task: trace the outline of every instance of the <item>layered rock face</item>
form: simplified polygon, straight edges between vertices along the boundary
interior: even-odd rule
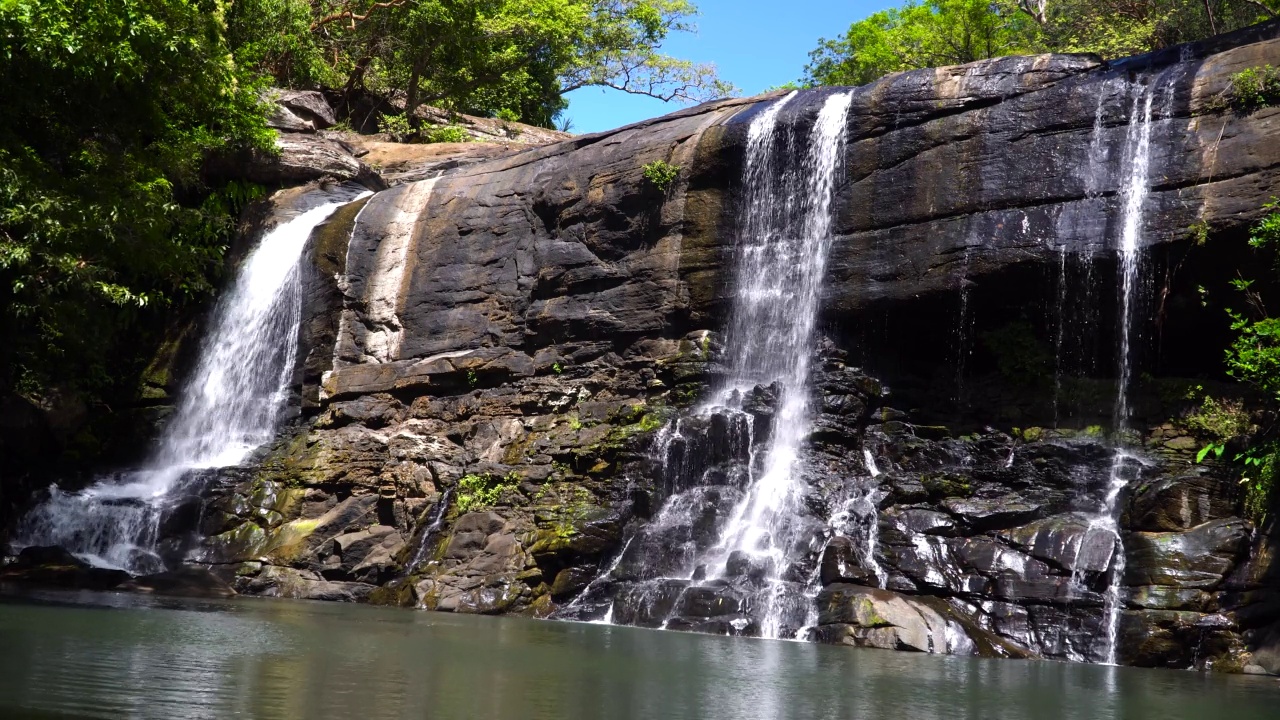
[[[939,652],[1104,661],[1110,643],[1108,593],[1120,596],[1114,642],[1120,663],[1279,670],[1272,626],[1280,613],[1272,534],[1242,518],[1230,468],[1193,462],[1199,443],[1174,421],[1185,405],[1174,373],[1216,375],[1218,361],[1164,341],[1207,320],[1178,293],[1218,278],[1213,263],[1181,265],[1199,225],[1227,242],[1256,219],[1280,183],[1280,108],[1242,116],[1212,109],[1235,71],[1280,60],[1280,26],[1269,25],[1168,52],[1107,64],[1080,55],[1016,58],[899,74],[852,91],[842,162],[834,189],[834,235],[821,304],[823,341],[813,348],[812,426],[802,451],[803,522],[811,531],[783,574],[797,609],[782,631],[833,643]],[[698,408],[727,370],[722,334],[737,282],[733,273],[748,127],[781,94],[712,103],[619,130],[521,151],[399,158],[392,187],[340,211],[313,237],[315,273],[304,312],[299,421],[251,467],[223,473],[206,494],[201,546],[191,554],[248,593],[412,605],[438,610],[593,618],[649,626],[751,635],[761,633],[760,569],[741,559],[672,579],[661,568],[715,544],[757,469],[758,451],[774,432],[776,392],[759,386],[738,415]],[[1150,97],[1150,166],[1141,224],[1144,271],[1134,418],[1120,462],[1109,434],[1115,393],[1116,255],[1135,125]],[[831,89],[797,94],[780,118],[802,138]],[[1115,502],[1121,542],[1101,522],[1114,466],[1128,483]],[[670,187],[646,177],[645,166],[660,161],[680,169]],[[338,176],[359,181],[367,168],[357,162]]]

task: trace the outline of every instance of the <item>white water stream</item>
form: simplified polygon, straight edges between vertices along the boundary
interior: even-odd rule
[[[301,214],[271,230],[242,265],[231,288],[217,306],[195,370],[183,388],[178,405],[143,467],[106,477],[80,492],[65,492],[53,485],[48,500],[34,509],[19,525],[13,547],[60,546],[94,565],[142,573],[164,569],[156,551],[160,526],[173,495],[190,471],[237,465],[273,436],[285,410],[297,355],[302,293],[300,261],[312,231],[347,201],[326,203]]]
[[[1131,418],[1130,395],[1132,381],[1134,325],[1141,267],[1141,238],[1144,205],[1149,194],[1148,176],[1149,172],[1152,110],[1154,87],[1149,86],[1134,98],[1125,146],[1124,171],[1120,193],[1123,202],[1120,244],[1121,292],[1117,395],[1113,423],[1118,441],[1122,442]],[[1118,499],[1129,480],[1124,467],[1133,457],[1122,449],[1117,449],[1111,466],[1104,506],[1089,526],[1108,531],[1115,536],[1116,548],[1103,611],[1106,630],[1105,663],[1115,665],[1117,658],[1117,640],[1120,618],[1124,602],[1122,586],[1126,563],[1125,550],[1120,532]]]
[[[765,638],[779,636],[781,608],[775,607],[783,590],[778,581],[797,539],[792,536],[792,522],[799,513],[804,485],[799,476],[801,449],[811,427],[809,391],[813,337],[832,234],[832,205],[837,169],[844,147],[846,119],[852,96],[848,92],[829,95],[818,114],[803,155],[777,168],[777,113],[794,95],[775,102],[751,123],[748,138],[742,235],[738,246],[737,281],[726,345],[732,368],[728,380],[711,401],[713,405],[732,406],[755,386],[777,383],[778,391],[772,434],[752,475],[746,496],[735,509],[707,563],[709,577],[723,570],[730,553],[745,553],[766,570],[764,578],[771,604],[760,629]]]

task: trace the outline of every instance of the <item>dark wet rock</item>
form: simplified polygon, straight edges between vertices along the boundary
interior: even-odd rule
[[[680,595],[671,612],[676,616],[688,618],[715,618],[723,616],[738,616],[744,614],[748,609],[750,595],[726,584],[715,586],[695,586],[686,588]]]
[[[1218,473],[1205,468],[1198,468],[1196,472],[1170,477],[1163,477],[1142,483],[1134,490],[1131,510],[1126,524],[1133,529],[1150,532],[1182,531],[1209,521],[1228,518],[1234,515],[1235,505],[1231,487]]]
[[[905,507],[895,506],[886,510],[883,516],[890,522],[894,523],[907,532],[945,536],[953,533],[956,528],[956,522],[949,514],[921,507]]]
[[[130,581],[130,575],[123,571],[94,567],[61,548],[32,546],[23,549],[12,563],[0,567],[0,583],[6,583],[72,589],[113,590]]]
[[[1038,518],[1042,511],[1040,506],[1022,502],[1016,495],[997,498],[983,499],[950,499],[941,504],[945,509],[978,531],[1000,529],[1022,524]]]
[[[731,553],[726,561],[725,570],[726,577],[741,579],[754,582],[760,582],[774,570],[772,563],[766,558],[757,558],[744,551],[738,550]]]
[[[1115,549],[1116,539],[1113,533],[1106,529],[1095,525],[1089,518],[1076,514],[1048,518],[1001,532],[999,537],[1023,549],[1031,555],[1068,572],[1097,574],[1105,572],[1110,566]]]
[[[1133,533],[1126,538],[1126,553],[1125,584],[1134,586],[1155,585],[1208,589],[1216,588],[1232,570],[1248,546],[1250,528],[1247,522],[1237,519],[1208,522],[1183,533]]]
[[[1205,660],[1232,656],[1240,643],[1230,622],[1206,621],[1206,617],[1211,618],[1222,616],[1206,616],[1196,612],[1172,610],[1149,610],[1139,613],[1123,612],[1119,629],[1121,657],[1125,663],[1145,667],[1162,667],[1177,669],[1200,666]]]
[[[629,584],[620,588],[614,596],[613,615],[614,621],[620,624],[648,627],[659,627],[670,616],[681,596],[688,586],[688,582],[674,579]]]
[[[982,604],[978,614],[984,624],[1000,636],[1022,648],[1035,648],[1038,653],[1047,657],[1095,662],[1105,659],[1106,628],[1097,607],[1082,608],[1051,605],[1020,605],[1012,603],[987,601]]]
[[[600,571],[595,567],[589,566],[587,567],[577,567],[565,568],[556,574],[550,588],[550,592],[553,598],[561,600],[575,596],[587,587]]]
[[[353,582],[333,582],[325,580],[316,573],[310,571],[276,566],[267,566],[251,578],[243,578],[236,589],[247,594],[296,599],[323,600],[341,602],[358,602],[364,600],[376,587],[372,585]]]
[[[963,621],[951,607],[933,600],[914,599],[890,591],[847,585],[834,585],[824,589],[818,597],[819,618],[815,636],[821,642],[887,649],[907,650],[941,654],[1003,656],[1025,654],[997,637],[968,622]]]
[[[201,598],[224,598],[236,595],[234,589],[215,574],[203,568],[184,566],[174,570],[133,578],[118,589],[169,596]]]
[[[750,617],[740,614],[733,614],[709,618],[685,617],[678,617],[670,619],[664,629],[672,630],[730,636],[743,636],[748,637],[757,636],[760,631],[759,625]]]
[[[59,566],[71,568],[86,568],[91,567],[88,563],[80,559],[62,547],[54,546],[28,546],[19,551],[14,562],[10,567],[17,568],[47,566]]]
[[[874,586],[878,580],[873,568],[866,567],[863,551],[850,538],[839,536],[831,539],[822,553],[820,581],[824,586],[839,583],[848,583]]]

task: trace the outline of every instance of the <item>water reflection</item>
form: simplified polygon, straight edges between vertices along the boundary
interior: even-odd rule
[[[567,623],[462,616],[290,601],[174,602],[119,595],[83,595],[56,597],[61,603],[4,602],[0,612],[0,717],[169,718],[435,718],[571,720],[577,718],[862,718],[988,720],[1206,717],[1229,712],[1232,719],[1275,718],[1280,702],[1280,684],[1270,679],[1040,662],[986,661]]]

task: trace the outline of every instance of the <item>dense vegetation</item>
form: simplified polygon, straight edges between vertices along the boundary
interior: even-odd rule
[[[585,86],[604,86],[665,99],[699,100],[729,93],[732,89],[717,79],[714,68],[664,56],[659,47],[670,33],[691,30],[696,7],[687,0],[239,0],[228,9],[228,36],[239,64],[263,69],[281,84],[297,87],[329,86],[352,91],[363,88],[406,105],[409,113],[421,104],[549,126],[566,105],[563,94]]]
[[[811,54],[804,81],[809,84],[859,85],[895,71],[965,63],[1004,55],[1049,52],[1095,53],[1107,59],[1136,54],[1233,30],[1277,16],[1280,0],[924,0],[909,0],[905,5],[873,14],[833,40],[823,39]]]
[[[56,391],[101,402],[129,389],[165,320],[208,296],[222,268],[235,216],[262,188],[211,180],[202,171],[209,156],[247,148],[275,152],[260,91],[270,85],[364,94],[402,112],[427,103],[455,110],[550,126],[565,106],[564,93],[595,84],[667,99],[695,100],[730,92],[710,68],[667,57],[658,50],[669,33],[689,30],[697,8],[687,0],[0,0],[0,241],[0,396],[48,397]]]
[[[0,0],[0,50],[3,66],[0,112],[0,337],[0,389],[36,393],[59,383],[80,392],[100,392],[119,371],[119,349],[145,313],[182,304],[207,292],[218,271],[234,211],[247,190],[236,186],[209,188],[201,179],[202,158],[229,145],[272,147],[253,77],[234,64],[223,37],[220,6],[213,0],[112,0],[92,3],[75,0]]]
[[[1276,501],[1276,479],[1280,466],[1280,428],[1276,423],[1280,402],[1280,318],[1270,316],[1262,293],[1255,286],[1258,280],[1241,274],[1232,282],[1239,297],[1227,310],[1236,337],[1226,352],[1227,372],[1236,380],[1252,388],[1261,400],[1257,409],[1212,398],[1205,398],[1207,412],[1200,412],[1199,416],[1218,420],[1207,433],[1213,442],[1201,452],[1202,459],[1209,451],[1221,456],[1227,445],[1242,438],[1246,442],[1233,459],[1244,466],[1241,482],[1244,488],[1246,512],[1258,521],[1265,518]],[[1273,201],[1267,208],[1271,212],[1253,228],[1249,243],[1259,254],[1270,261],[1272,278],[1280,275],[1280,202]]]

